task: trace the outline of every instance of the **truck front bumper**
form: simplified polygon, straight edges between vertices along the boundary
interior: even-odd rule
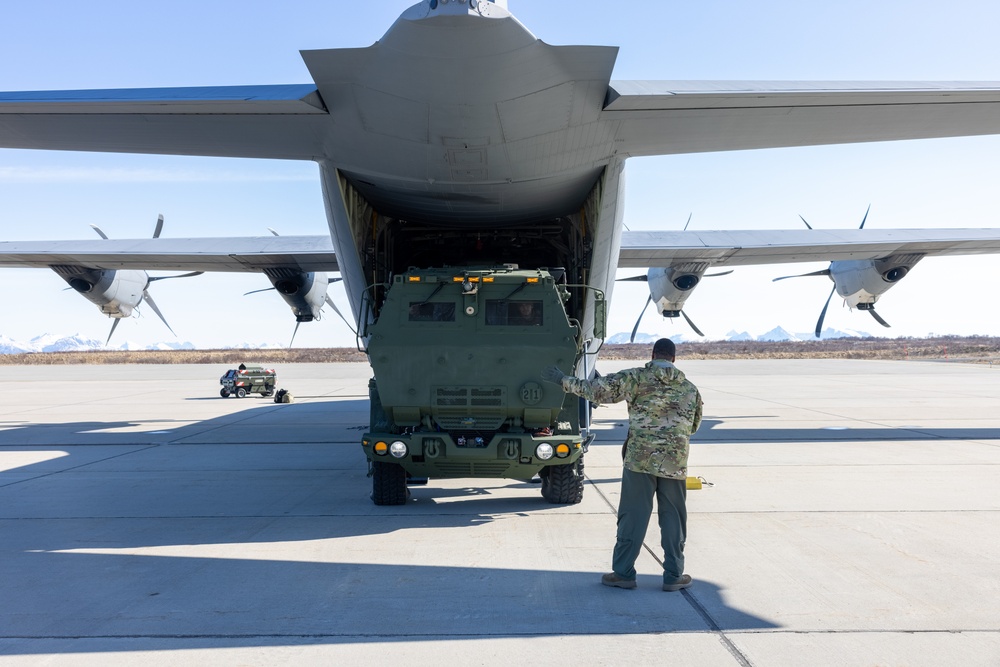
[[[471,438],[454,438],[446,432],[419,432],[405,435],[396,435],[385,433],[368,433],[363,436],[362,445],[369,460],[399,464],[414,477],[449,478],[504,478],[529,480],[544,467],[573,463],[583,454],[584,440],[578,435],[533,436],[527,433],[498,433],[488,442]]]

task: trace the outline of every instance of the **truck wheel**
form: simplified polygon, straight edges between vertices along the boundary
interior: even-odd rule
[[[223,389],[220,389],[220,396],[224,398],[228,398],[230,396],[230,392],[225,388],[221,388]]]
[[[400,464],[381,462],[373,462],[373,473],[372,477],[373,483],[371,498],[375,505],[402,505],[406,503],[409,494],[406,484],[406,471]]]
[[[581,456],[575,463],[545,467],[541,472],[547,472],[547,475],[541,475],[542,485],[541,492],[543,497],[552,504],[577,504],[581,502],[583,497],[584,475],[583,457]]]
[[[241,388],[237,388],[235,393],[238,399],[239,398],[244,398],[246,395],[246,391],[244,388],[240,387]]]

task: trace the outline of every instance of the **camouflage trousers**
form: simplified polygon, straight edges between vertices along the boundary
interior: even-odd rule
[[[686,537],[686,480],[667,479],[644,473],[637,473],[623,467],[620,504],[618,509],[617,540],[613,557],[613,570],[620,578],[635,579],[636,573],[634,565],[642,547],[653,508],[653,499],[656,498],[662,549],[664,553],[663,566],[663,578],[665,583],[672,583],[684,573],[684,548]]]

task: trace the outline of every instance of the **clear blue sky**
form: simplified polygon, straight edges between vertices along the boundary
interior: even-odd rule
[[[704,2],[700,3],[509,0],[510,9],[538,37],[551,44],[601,44],[621,47],[614,79],[1000,80],[1000,4],[981,2]],[[0,51],[0,90],[26,90],[295,83],[309,82],[299,49],[370,46],[411,2],[247,1],[128,3],[100,1],[21,3],[6,9]],[[998,227],[1000,138],[987,137],[635,159],[627,167],[626,223],[632,229],[680,229],[691,212],[693,229],[800,228],[799,213],[815,227],[856,227],[870,203],[869,227]],[[265,235],[269,226],[285,234],[327,234],[316,167],[312,163],[0,150],[0,240],[96,238],[87,225],[96,223],[114,238],[149,236],[159,212],[166,216],[165,236]],[[879,302],[878,310],[894,327],[884,331],[865,313],[849,312],[832,302],[826,325],[893,335],[1000,333],[1000,320],[990,295],[1000,287],[1000,258],[926,259]],[[274,294],[241,295],[270,285],[262,275],[206,275],[194,279],[153,284],[152,292],[179,337],[203,347],[250,342],[287,342],[295,323],[288,307]],[[760,333],[779,325],[791,331],[810,331],[832,284],[821,277],[771,284],[772,277],[815,270],[822,264],[740,269],[733,275],[704,281],[685,309],[711,338],[733,329]],[[105,338],[111,322],[50,271],[0,269],[0,333],[22,341],[46,332]],[[629,331],[648,294],[640,283],[618,286],[611,310],[610,332]],[[322,322],[302,325],[295,346],[352,345],[354,337],[331,312]],[[151,311],[121,323],[114,342],[175,340]],[[683,323],[663,322],[650,310],[640,330],[668,335],[688,331]],[[250,310],[255,313],[253,332],[239,327]],[[346,299],[335,284],[330,292],[346,311]]]

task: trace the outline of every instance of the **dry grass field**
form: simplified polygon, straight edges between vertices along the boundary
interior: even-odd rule
[[[726,341],[683,343],[678,346],[678,357],[690,359],[792,359],[811,358],[944,360],[989,363],[1000,363],[1000,338],[983,336],[969,337],[948,336],[928,339],[882,339],[878,338],[791,342],[730,342]],[[206,364],[235,366],[240,363],[270,365],[303,363],[366,362],[366,355],[353,348],[316,348],[312,349],[137,351],[99,351],[0,355],[0,365],[109,364]],[[600,356],[606,359],[647,359],[651,348],[649,344],[635,345],[605,345]]]
[[[983,336],[966,337],[944,336],[924,339],[904,338],[893,339],[871,338],[850,338],[816,341],[787,342],[729,341],[685,343],[678,345],[678,357],[690,359],[803,359],[830,358],[853,359],[981,361],[985,363],[1000,363],[1000,338]],[[604,347],[601,354],[605,359],[640,359],[649,356],[650,345],[616,345]]]

